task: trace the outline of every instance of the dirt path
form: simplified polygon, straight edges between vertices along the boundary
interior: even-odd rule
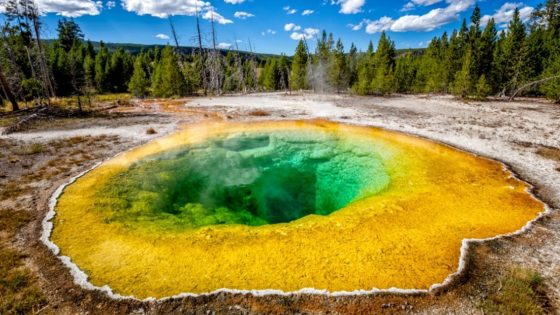
[[[442,313],[474,314],[482,313],[481,305],[496,293],[508,271],[520,268],[534,270],[544,278],[539,287],[546,311],[560,310],[560,230],[560,216],[556,210],[538,222],[528,233],[475,246],[469,258],[469,274],[446,292],[435,295],[404,296],[386,295],[351,297],[332,297],[312,295],[255,297],[223,293],[211,296],[147,302],[112,300],[103,293],[83,289],[74,283],[71,275],[62,263],[39,241],[42,220],[47,210],[48,199],[60,184],[98,162],[125,150],[171,132],[183,124],[197,121],[222,119],[242,121],[276,119],[308,119],[321,118],[349,123],[376,126],[416,134],[503,161],[516,173],[536,186],[536,193],[555,209],[560,208],[560,107],[543,102],[523,101],[513,103],[493,102],[462,103],[447,97],[423,97],[407,96],[387,98],[375,98],[306,94],[298,95],[266,94],[260,95],[191,99],[160,106],[160,101],[145,101],[137,114],[115,117],[52,121],[33,125],[29,131],[0,137],[0,185],[3,189],[0,201],[0,213],[30,213],[31,217],[9,233],[0,233],[0,250],[15,250],[22,254],[20,269],[29,273],[29,285],[36,285],[44,298],[36,304],[42,313],[62,314],[91,313],[139,314],[176,313],[323,313],[328,310],[334,313]],[[157,134],[146,133],[152,127]]]

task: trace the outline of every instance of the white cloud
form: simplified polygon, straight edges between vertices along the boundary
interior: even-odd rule
[[[340,8],[339,12],[343,14],[354,14],[358,13],[362,11],[362,8],[365,4],[365,0],[331,0],[331,4],[339,4],[341,8]]]
[[[284,26],[284,30],[288,32],[291,31],[297,31],[301,30],[301,26],[299,26],[293,23],[289,23]]]
[[[310,15],[314,13],[314,10],[311,10],[307,9],[302,12],[302,16],[305,16]]]
[[[383,31],[389,30],[394,23],[394,21],[389,17],[385,16],[375,21],[367,21],[366,24],[366,32],[370,34],[377,33]]]
[[[255,15],[247,12],[241,11],[237,11],[239,12],[235,12],[234,16],[239,19],[243,19],[242,20],[252,17],[256,16]]]
[[[230,43],[226,43],[222,42],[220,43],[219,43],[217,47],[221,49],[227,49],[231,48],[232,44]]]
[[[206,20],[213,20],[218,23],[221,24],[230,24],[234,22],[230,20],[223,17],[223,16],[216,12],[209,10],[211,11],[206,11],[203,15],[202,13],[202,18]]]
[[[107,1],[106,4],[106,6],[109,10],[115,7],[116,6],[116,2],[114,1]]]
[[[534,8],[532,7],[526,6],[522,3],[512,3],[506,2],[492,15],[484,15],[481,19],[481,25],[484,26],[488,23],[491,18],[494,18],[495,22],[502,27],[506,27],[511,20],[514,12],[516,8],[519,8],[520,16],[521,20],[524,22],[530,19],[532,12],[533,14]]]
[[[262,32],[261,33],[262,36],[271,35],[275,35],[277,32],[276,31],[271,29],[267,29],[266,31]]]
[[[168,35],[162,34],[161,33],[154,36],[159,39],[166,40],[170,39],[170,37]]]
[[[298,12],[297,11],[297,10],[290,7],[290,6],[285,6],[283,9],[288,15],[292,15]]]
[[[409,11],[414,9],[419,6],[428,6],[444,1],[442,0],[412,0],[405,4],[401,10],[402,11]]]
[[[209,2],[198,0],[122,0],[122,5],[125,10],[130,12],[134,12],[140,15],[150,15],[161,18],[166,18],[175,15],[181,15],[192,16],[196,15],[197,9],[203,19],[210,20],[213,18],[218,24],[229,24],[234,22],[225,18],[214,10],[214,9]],[[58,1],[67,1],[65,0],[55,0]],[[46,1],[54,1],[52,0],[43,0]]]
[[[122,0],[122,4],[124,9],[131,12],[134,12],[140,15],[150,15],[162,18],[166,18],[172,15],[182,15],[195,16],[198,7],[199,12],[207,11],[211,9],[210,3],[198,0]]]
[[[365,19],[360,22],[361,23],[355,24],[348,24],[348,28],[349,26],[353,31],[357,31],[361,30],[364,26],[365,25],[370,21],[366,19]]]
[[[307,40],[314,38],[320,32],[319,29],[311,28],[307,28],[302,31],[304,32],[293,32],[290,36],[291,39],[296,40],[306,39]]]
[[[235,4],[240,4],[246,1],[244,0],[223,0],[226,2],[224,3]]]
[[[36,0],[35,2],[38,10],[41,14],[54,13],[61,16],[68,17],[79,17],[85,15],[99,15],[103,5],[102,1],[84,0]],[[4,1],[0,1],[0,13],[5,12]]]
[[[446,0],[447,7],[434,9],[423,15],[405,15],[396,19],[386,16],[374,21],[367,21],[366,32],[371,34],[388,30],[396,32],[417,31],[431,31],[435,29],[458,19],[460,13],[465,11],[474,5],[475,0]]]

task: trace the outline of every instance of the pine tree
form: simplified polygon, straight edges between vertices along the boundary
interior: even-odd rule
[[[503,88],[512,92],[524,79],[523,77],[524,73],[523,64],[524,64],[522,51],[524,46],[526,31],[525,26],[521,20],[519,10],[520,9],[516,8],[508,27],[508,31],[505,40],[503,53],[506,61],[505,68],[505,80]]]
[[[491,88],[486,79],[486,75],[482,74],[479,79],[476,85],[475,90],[475,94],[476,98],[480,100],[484,99],[488,96],[489,96],[491,92]]]
[[[285,90],[289,88],[290,84],[290,67],[288,59],[285,55],[281,55],[280,59],[278,61],[279,80],[278,85],[278,89]]]
[[[161,58],[156,68],[152,85],[153,94],[158,97],[178,97],[185,96],[192,92],[187,84],[182,72],[178,66],[178,60],[173,50],[169,45],[163,49]]]
[[[352,43],[349,51],[347,56],[348,76],[348,84],[350,87],[354,86],[354,85],[357,80],[357,73],[358,55],[358,51],[356,46]]]
[[[266,91],[276,91],[279,87],[280,75],[278,65],[276,58],[269,58],[266,62],[265,66],[263,69],[261,76],[261,84]]]
[[[80,42],[83,41],[84,36],[82,31],[78,24],[73,20],[69,20],[63,17],[58,23],[58,29],[57,27],[58,35],[58,40],[60,45],[66,52],[70,51],[76,42]]]
[[[95,86],[95,61],[90,54],[87,54],[84,60],[83,66],[84,70],[84,77],[86,86],[88,90],[88,91],[92,92]]]
[[[371,90],[375,93],[384,95],[392,93],[394,90],[394,74],[395,56],[396,54],[394,44],[386,35],[385,32],[382,32],[374,59],[375,74],[372,82],[371,83]]]
[[[333,55],[333,60],[329,75],[330,75],[330,81],[335,89],[337,93],[347,89],[348,85],[348,69],[347,62],[342,41],[339,39],[336,44]]]
[[[131,93],[136,97],[142,98],[148,96],[148,90],[150,85],[150,81],[148,75],[145,70],[146,65],[145,64],[145,59],[144,54],[140,54],[136,59],[134,63],[134,67],[133,74],[130,81],[128,85],[128,89],[130,93]]]
[[[290,80],[290,86],[292,90],[300,90],[308,88],[307,76],[307,72],[308,56],[303,40],[300,40],[293,58]]]
[[[453,94],[462,98],[467,98],[472,93],[473,87],[473,80],[471,76],[471,66],[472,57],[471,59],[472,54],[471,49],[468,49],[466,53],[463,61],[463,65],[461,71],[455,76],[455,80],[453,84]]]
[[[497,38],[497,33],[494,20],[492,17],[488,22],[481,36],[479,48],[480,53],[479,54],[480,57],[479,62],[480,76],[484,75],[488,83],[491,88],[491,91],[495,91],[497,86],[496,82],[492,82],[492,67],[494,60],[494,51],[496,46]]]
[[[359,94],[364,95],[372,94],[371,84],[375,75],[375,61],[374,59],[375,55],[373,46],[373,42],[369,41],[367,52],[358,59],[357,72],[357,79],[353,87],[354,91]]]
[[[396,59],[395,72],[395,91],[399,93],[406,93],[412,90],[414,80],[416,76],[417,69],[414,56],[410,50],[402,56]]]
[[[110,83],[108,79],[108,75],[109,55],[108,49],[101,42],[101,47],[95,59],[95,81],[98,92],[104,92],[109,91]]]
[[[560,103],[560,48],[554,52],[551,60],[542,75],[543,79],[552,79],[547,81],[541,86],[540,91],[550,99],[557,103]]]
[[[108,62],[107,77],[109,88],[111,92],[119,92],[119,93],[127,91],[127,82],[129,81],[132,74],[129,55],[126,54],[122,48],[118,48],[115,52],[111,54],[110,60]]]

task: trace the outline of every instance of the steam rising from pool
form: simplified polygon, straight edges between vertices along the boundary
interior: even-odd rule
[[[112,178],[97,196],[97,206],[112,211],[111,221],[154,221],[179,228],[189,228],[221,224],[243,224],[253,226],[293,221],[311,214],[327,215],[361,198],[373,195],[386,187],[390,180],[383,166],[381,158],[373,148],[357,145],[335,134],[303,134],[284,131],[268,133],[241,133],[213,139],[195,146],[183,146],[170,151],[150,156],[131,165],[129,169]]]

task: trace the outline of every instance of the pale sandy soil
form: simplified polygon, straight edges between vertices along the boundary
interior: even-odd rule
[[[145,101],[141,104],[141,114],[115,118],[78,119],[39,124],[24,132],[0,136],[0,144],[4,145],[0,159],[11,160],[0,164],[0,184],[25,182],[26,189],[12,199],[0,200],[0,210],[7,207],[26,209],[33,213],[33,221],[18,233],[12,245],[30,255],[26,263],[35,272],[48,301],[46,313],[67,314],[84,313],[147,314],[170,313],[232,313],[237,314],[260,313],[379,313],[432,313],[482,314],[480,303],[488,293],[490,282],[509,268],[519,267],[535,269],[543,276],[547,300],[552,312],[559,312],[560,308],[560,176],[560,106],[533,100],[523,100],[516,102],[461,102],[445,96],[396,96],[389,98],[302,94],[287,95],[281,93],[190,99],[168,105],[161,104],[161,100]],[[292,119],[312,119],[317,118],[380,127],[415,134],[502,161],[523,179],[536,186],[535,193],[551,206],[551,211],[524,234],[492,241],[473,247],[473,253],[469,257],[469,273],[446,292],[427,296],[407,296],[379,295],[355,297],[334,297],[299,295],[290,297],[274,296],[260,297],[221,293],[215,296],[148,302],[113,300],[103,293],[86,290],[74,284],[68,269],[39,241],[42,220],[48,209],[48,200],[56,188],[69,179],[110,156],[174,131],[182,125],[198,121],[222,119],[236,121]],[[44,143],[50,149],[35,155],[24,155],[14,162],[10,156],[20,148],[35,142]],[[67,168],[53,162],[72,163],[76,150],[83,151],[78,163]],[[65,152],[58,143],[79,136],[86,140],[75,141]],[[29,175],[44,170],[48,177],[31,180]],[[146,134],[147,128],[154,128],[158,134]]]

